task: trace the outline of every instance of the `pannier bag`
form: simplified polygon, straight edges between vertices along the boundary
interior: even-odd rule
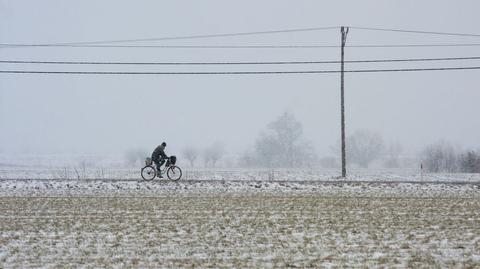
[[[145,160],[145,165],[148,166],[152,165],[152,159],[149,157],[148,156]]]
[[[172,156],[174,155],[170,156],[170,163],[171,165],[175,165],[176,163],[176,156]]]

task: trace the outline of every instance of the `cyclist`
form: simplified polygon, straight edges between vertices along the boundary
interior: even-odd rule
[[[162,144],[156,147],[156,148],[153,152],[151,157],[153,162],[156,164],[157,169],[159,178],[163,178],[161,174],[161,165],[163,165],[168,157],[165,153],[166,144],[164,141]]]

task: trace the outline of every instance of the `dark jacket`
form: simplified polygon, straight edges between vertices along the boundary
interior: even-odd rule
[[[169,157],[164,153],[165,146],[160,145],[153,151],[152,156],[152,160],[155,162],[159,160],[160,160],[160,156],[162,159],[166,159]]]

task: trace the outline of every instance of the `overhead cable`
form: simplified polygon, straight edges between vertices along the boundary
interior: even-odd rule
[[[109,40],[96,41],[74,42],[54,43],[50,44],[46,43],[42,44],[28,44],[26,45],[41,46],[48,46],[71,45],[82,45],[101,44],[124,43],[154,41],[178,40],[193,39],[213,38],[222,37],[242,36],[255,35],[272,34],[285,33],[300,32],[315,31],[326,30],[339,29],[338,25],[331,27],[317,27],[305,28],[287,29],[277,30],[261,31],[247,32],[225,33],[215,34],[195,35],[177,36],[161,37],[151,38],[131,39]],[[7,46],[23,45],[25,44],[1,44]]]
[[[51,64],[74,65],[280,65],[303,64],[336,64],[341,62],[337,60],[333,61],[268,61],[246,62],[110,62],[88,61],[44,61],[22,60],[0,60],[0,64]],[[432,58],[418,58],[396,59],[387,59],[365,60],[346,60],[345,63],[375,63],[398,62],[411,62],[434,61],[445,61],[468,60],[480,60],[480,56],[473,56],[471,57],[454,57]]]
[[[442,32],[427,31],[413,30],[394,29],[382,28],[361,27],[356,27],[352,26],[348,28],[362,30],[378,31],[393,32],[411,33],[418,34],[436,35],[453,36],[476,37],[480,37],[480,34],[462,33]]]
[[[287,29],[262,31],[227,33],[213,34],[195,35],[175,36],[148,38],[130,39],[109,40],[74,42],[48,43],[28,44],[22,44],[8,43],[0,44],[3,48],[8,47],[40,47],[44,46],[48,47],[53,46],[73,46],[86,45],[101,44],[124,43],[138,42],[157,41],[179,40],[211,38],[224,37],[241,36],[256,35],[271,34],[314,31],[340,29],[340,26],[332,26],[328,27],[317,27],[303,28]],[[426,31],[416,30],[394,29],[385,28],[363,27],[349,26],[349,28],[353,29],[375,31],[397,32],[421,34],[454,36],[473,37],[480,37],[480,34],[446,32]]]
[[[49,48],[53,47],[70,48],[142,48],[151,49],[155,48],[162,49],[309,49],[332,48],[339,48],[339,45],[66,45],[44,44],[14,44],[0,43],[0,49],[17,48]],[[480,46],[480,43],[453,43],[449,44],[369,44],[347,45],[344,47],[355,48],[398,48],[421,47],[476,47]]]
[[[315,70],[293,71],[234,71],[222,72],[224,71],[217,72],[213,71],[205,72],[130,72],[108,71],[47,71],[25,70],[0,70],[0,73],[7,74],[57,74],[80,75],[266,75],[270,74],[274,75],[287,74],[317,74],[336,73],[340,73],[340,70]],[[343,71],[346,73],[367,73],[390,72],[404,72],[427,71],[442,71],[465,70],[480,70],[480,66],[472,66],[470,67],[451,67],[429,68],[414,68],[392,69],[370,69],[348,70]]]

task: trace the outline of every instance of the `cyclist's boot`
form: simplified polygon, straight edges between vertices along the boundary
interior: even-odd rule
[[[163,178],[161,171],[158,171],[157,169],[157,177],[159,178]]]

